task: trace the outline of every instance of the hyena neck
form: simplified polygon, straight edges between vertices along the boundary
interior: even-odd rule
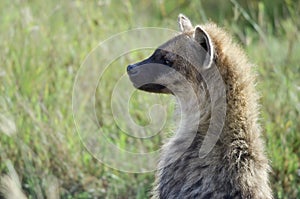
[[[177,104],[176,115],[180,121],[179,127],[175,133],[168,141],[163,147],[163,148],[160,160],[159,167],[163,167],[167,165],[171,164],[180,158],[183,153],[186,153],[186,150],[191,146],[193,142],[201,142],[204,137],[206,132],[208,128],[210,115],[211,114],[210,107],[210,103],[209,96],[204,84],[199,84],[197,88],[198,89],[190,90],[190,88],[188,92],[177,93]]]
[[[175,136],[181,137],[182,136],[191,136],[191,134],[200,133],[202,134],[207,128],[210,118],[211,113],[210,104],[210,99],[209,94],[205,85],[200,82],[194,90],[190,91],[191,93],[184,93],[179,97],[177,102],[178,106],[178,111],[180,115],[181,119],[180,127],[177,132]]]

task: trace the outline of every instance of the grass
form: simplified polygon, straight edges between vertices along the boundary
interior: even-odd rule
[[[216,1],[157,1],[153,3],[144,1],[55,1],[16,1],[3,0],[0,4],[1,21],[0,26],[1,37],[0,44],[0,144],[0,173],[8,173],[8,165],[13,165],[20,177],[23,190],[29,198],[44,198],[54,187],[58,187],[60,198],[146,198],[154,180],[154,172],[140,174],[126,173],[112,169],[100,163],[85,150],[76,131],[72,113],[72,91],[76,73],[87,54],[100,42],[117,33],[138,27],[156,26],[177,29],[177,13],[185,13],[192,21],[201,23],[211,19],[226,27],[245,48],[251,60],[258,66],[256,69],[259,75],[258,89],[261,95],[261,121],[267,146],[267,151],[272,165],[271,184],[276,198],[300,198],[300,123],[300,80],[299,1],[224,1],[220,2]],[[142,147],[148,150],[158,150],[163,138],[156,137],[150,142],[138,142],[138,145],[133,145],[134,139],[122,133],[115,124],[110,122],[111,115],[105,113],[110,110],[110,95],[115,82],[125,70],[126,65],[149,55],[149,51],[129,55],[114,62],[116,70],[108,70],[103,81],[105,87],[97,89],[97,116],[111,142],[122,148],[138,151]],[[149,124],[149,118],[145,111],[158,98],[138,91],[130,104],[132,117],[139,124]],[[149,102],[145,110],[144,101]],[[173,112],[171,104],[169,112]],[[159,100],[168,101],[164,98]]]

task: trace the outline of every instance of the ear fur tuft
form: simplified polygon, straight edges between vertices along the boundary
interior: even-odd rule
[[[179,28],[181,32],[188,32],[193,30],[193,27],[191,22],[185,15],[181,14],[178,15],[178,20]]]

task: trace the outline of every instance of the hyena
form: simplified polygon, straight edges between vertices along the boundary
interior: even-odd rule
[[[149,92],[170,94],[175,95],[180,104],[181,121],[179,129],[166,143],[163,147],[156,175],[156,181],[153,189],[152,198],[198,198],[203,199],[211,198],[215,199],[224,198],[271,199],[272,195],[268,180],[269,165],[264,150],[264,145],[261,135],[261,129],[258,123],[259,112],[258,107],[258,95],[255,89],[255,74],[251,71],[252,65],[248,60],[243,51],[238,45],[234,43],[228,33],[212,23],[194,27],[188,18],[180,13],[178,20],[181,33],[157,48],[148,59],[128,66],[127,72],[134,86],[139,89]],[[206,155],[201,156],[199,152],[207,134],[211,119],[213,107],[212,101],[216,102],[214,106],[218,107],[218,103],[222,101],[218,91],[222,84],[224,89],[225,113],[223,126],[216,142]],[[212,73],[216,68],[222,80],[217,82],[217,76]],[[212,125],[217,125],[218,120],[214,120]]]

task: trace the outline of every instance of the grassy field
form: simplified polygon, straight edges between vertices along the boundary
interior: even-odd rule
[[[84,147],[76,131],[72,110],[72,91],[76,74],[88,53],[100,42],[117,33],[139,27],[163,27],[177,30],[177,14],[184,13],[195,23],[203,23],[212,20],[225,27],[246,50],[250,59],[257,65],[258,79],[258,87],[261,97],[261,122],[267,146],[267,152],[272,166],[271,183],[275,198],[283,199],[300,198],[300,46],[300,1],[278,0],[232,1],[164,1],[116,1],[112,0],[94,1],[74,1],[2,0],[0,4],[0,119],[0,173],[17,171],[25,194],[30,198],[147,198],[154,179],[154,172],[140,174],[123,172],[107,167],[95,159]],[[124,135],[120,136],[120,131],[116,124],[107,122],[106,111],[110,110],[110,97],[116,79],[125,72],[125,66],[151,54],[147,51],[119,61],[121,65],[112,70],[107,70],[107,77],[103,80],[107,95],[100,96],[96,103],[98,120],[113,143],[124,148],[132,146],[132,137]],[[137,123],[145,125],[148,121],[147,112],[142,102],[152,100],[157,97],[138,91],[131,106],[132,115]],[[158,136],[149,143],[139,143],[149,150],[155,150],[160,147],[162,138]],[[109,51],[102,56],[109,56]],[[168,110],[172,112],[172,106]]]

